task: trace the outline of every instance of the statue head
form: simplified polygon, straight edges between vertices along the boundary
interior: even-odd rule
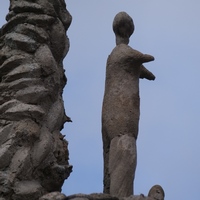
[[[132,18],[125,12],[119,12],[115,17],[113,23],[113,30],[116,36],[116,43],[117,45],[122,44],[127,44],[129,43],[129,39],[132,34],[134,31],[134,24]]]

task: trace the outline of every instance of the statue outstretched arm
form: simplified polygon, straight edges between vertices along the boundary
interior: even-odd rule
[[[141,79],[146,78],[148,80],[155,80],[156,76],[155,78],[154,74],[145,68],[144,65],[141,65],[140,70],[140,77]]]

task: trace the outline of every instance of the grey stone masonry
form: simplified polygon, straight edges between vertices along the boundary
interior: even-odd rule
[[[66,32],[71,22],[71,16],[66,9],[66,3],[62,0],[22,0],[20,1],[10,0],[9,14],[6,16],[7,22],[0,30],[0,199],[9,200],[37,200],[44,194],[55,191],[60,191],[64,181],[70,174],[72,170],[72,166],[68,163],[68,143],[60,132],[65,122],[71,120],[65,113],[62,95],[63,89],[67,80],[65,76],[62,62],[69,49],[69,41],[66,35]]]

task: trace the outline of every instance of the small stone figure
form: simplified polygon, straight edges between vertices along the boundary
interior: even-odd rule
[[[127,197],[133,194],[133,183],[135,172],[137,159],[136,146],[136,141],[138,134],[138,127],[140,111],[139,106],[140,106],[139,91],[139,78],[145,78],[149,80],[154,80],[155,76],[145,68],[142,64],[154,60],[153,56],[141,53],[128,46],[129,38],[132,34],[134,30],[134,26],[132,18],[126,12],[120,12],[115,16],[113,24],[113,29],[116,36],[116,46],[108,57],[106,71],[105,90],[102,111],[102,132],[104,156],[104,193],[108,193],[115,196],[122,197]]]
[[[150,197],[155,200],[164,200],[165,194],[163,188],[159,185],[154,185],[150,190],[148,194],[148,197]]]

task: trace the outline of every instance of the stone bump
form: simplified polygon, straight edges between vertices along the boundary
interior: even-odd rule
[[[149,190],[148,197],[149,197],[155,200],[164,200],[165,194],[164,190],[163,189],[160,185],[155,185]]]

